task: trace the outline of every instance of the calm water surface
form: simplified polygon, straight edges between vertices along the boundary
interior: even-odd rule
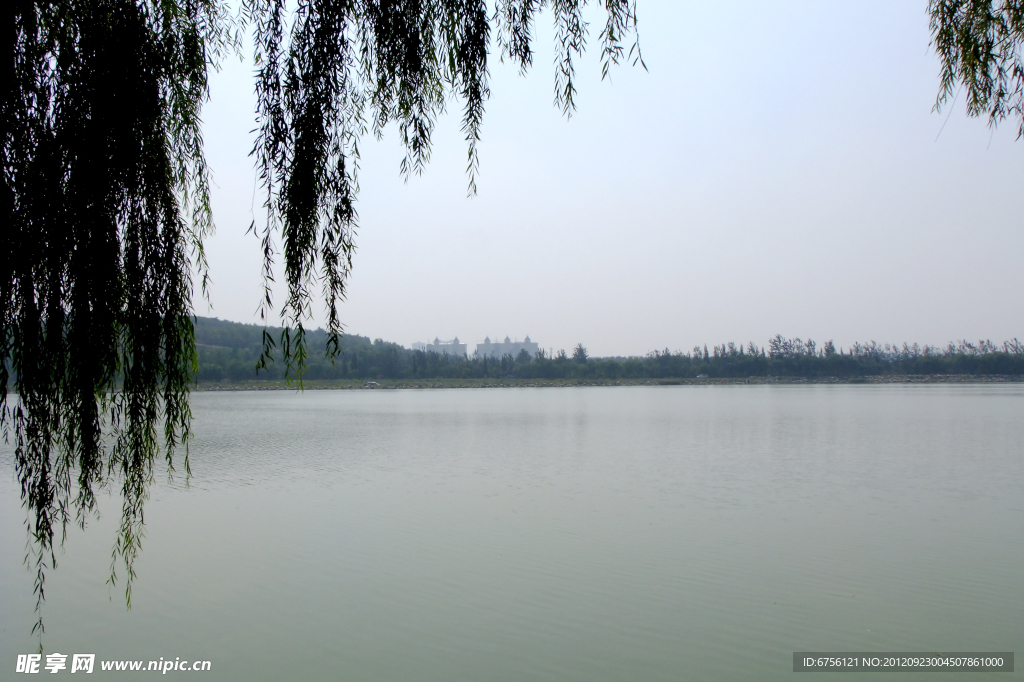
[[[354,681],[553,680],[789,680],[795,650],[1024,651],[1024,385],[882,386],[699,386],[477,390],[202,393],[193,396],[195,420],[191,487],[159,478],[146,509],[147,535],[129,613],[120,587],[105,586],[120,503],[106,495],[87,533],[72,531],[47,583],[45,650],[96,654],[98,659],[211,659],[207,680],[341,679]],[[25,537],[9,446],[0,457],[0,543],[6,549],[0,561],[0,678],[9,679],[17,653],[34,652],[32,576],[21,563]],[[887,679],[891,674],[811,674],[814,679]],[[941,680],[974,679],[976,675],[941,674]]]

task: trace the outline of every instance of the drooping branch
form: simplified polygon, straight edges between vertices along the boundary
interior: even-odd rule
[[[95,506],[95,487],[117,480],[122,488],[123,517],[113,559],[127,570],[126,593],[129,597],[142,524],[142,510],[155,458],[162,452],[168,462],[189,433],[188,388],[197,367],[191,318],[192,266],[205,279],[202,239],[211,227],[208,174],[203,154],[199,112],[207,93],[207,68],[236,42],[222,4],[200,0],[174,4],[117,0],[76,3],[66,2],[17,2],[11,11],[13,68],[3,111],[2,180],[4,232],[0,278],[3,325],[0,405],[4,430],[14,430],[16,466],[32,544],[38,607],[44,599],[45,570],[56,564],[54,540],[74,517],[81,526]],[[9,381],[17,396],[7,401]]]
[[[429,160],[434,128],[448,101],[461,100],[470,194],[479,168],[478,144],[489,88],[488,60],[493,34],[500,52],[526,70],[532,63],[532,29],[538,13],[551,8],[557,27],[556,101],[567,115],[575,105],[574,62],[586,44],[585,0],[498,0],[488,17],[486,0],[301,0],[291,13],[283,0],[245,0],[239,22],[230,18],[223,0],[12,0],[4,16],[5,91],[2,95],[0,206],[5,227],[0,258],[0,421],[15,438],[17,471],[35,554],[37,604],[42,605],[46,570],[56,563],[54,540],[73,518],[82,526],[95,507],[97,486],[117,484],[122,497],[122,522],[113,555],[111,580],[123,564],[128,602],[143,529],[143,506],[158,456],[173,470],[175,451],[190,438],[188,390],[197,365],[191,306],[194,275],[205,293],[208,279],[203,241],[212,228],[209,174],[204,156],[200,112],[208,93],[208,70],[240,46],[240,29],[251,21],[255,44],[257,135],[252,152],[262,185],[266,224],[252,227],[263,245],[263,319],[275,311],[271,290],[277,257],[283,260],[287,296],[279,311],[291,325],[277,340],[264,333],[263,367],[279,344],[288,374],[301,378],[307,354],[304,323],[319,291],[328,310],[328,354],[337,354],[342,327],[339,313],[355,248],[360,136],[396,125],[406,152],[400,170],[406,177],[421,172]],[[637,28],[631,0],[601,0],[608,19],[601,34],[603,73],[623,56],[622,39]]]
[[[486,0],[301,0],[287,27],[283,0],[251,0],[249,12],[255,23],[258,137],[253,151],[263,188],[267,221],[262,233],[264,256],[264,320],[272,308],[270,291],[277,254],[276,235],[280,235],[287,294],[280,312],[298,336],[283,332],[277,341],[266,334],[259,366],[265,368],[279,345],[289,377],[301,378],[304,367],[303,322],[309,312],[317,279],[327,308],[328,329],[336,351],[342,329],[337,307],[344,297],[354,247],[359,139],[368,129],[380,137],[389,124],[395,124],[406,152],[399,169],[404,178],[421,172],[430,158],[433,130],[449,99],[462,100],[462,130],[467,147],[467,174],[470,195],[475,192],[479,161],[478,145],[489,88],[488,60],[493,32],[500,53],[527,70],[533,61],[533,23],[541,12],[550,8],[556,25],[555,103],[568,116],[575,109],[575,61],[586,48],[585,0],[498,0],[489,18]],[[607,19],[600,36],[603,76],[625,57],[623,41],[636,32],[636,12],[633,0],[602,0]],[[635,41],[628,54],[639,61],[639,47]]]
[[[934,47],[941,63],[940,88],[935,107],[940,110],[962,88],[966,90],[966,108],[969,116],[987,116],[994,127],[1008,117],[1018,118],[1018,137],[1024,136],[1024,0],[931,0],[929,4],[930,23]]]

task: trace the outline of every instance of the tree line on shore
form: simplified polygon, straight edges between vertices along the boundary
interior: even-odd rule
[[[730,342],[723,345],[695,347],[689,352],[657,350],[640,357],[592,358],[581,343],[570,352],[509,355],[499,358],[461,357],[407,349],[395,343],[354,335],[342,336],[339,353],[333,363],[323,353],[328,333],[318,330],[306,332],[310,351],[303,374],[305,380],[320,381],[343,380],[520,379],[619,380],[682,378],[740,378],[745,377],[842,378],[894,375],[1024,375],[1024,344],[1015,338],[998,345],[990,341],[949,343],[945,348],[907,344],[854,343],[850,348],[837,348],[830,340],[819,346],[815,341],[775,336],[763,347],[751,342],[744,346]],[[199,358],[198,382],[203,383],[285,379],[283,365],[273,362],[257,373],[256,365],[263,347],[263,327],[198,317],[195,326]],[[282,331],[270,329],[272,335]]]

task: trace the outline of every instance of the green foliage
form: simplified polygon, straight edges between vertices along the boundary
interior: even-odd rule
[[[1016,116],[1019,120],[1018,136],[1024,136],[1024,0],[929,0],[929,10],[933,44],[942,64],[940,90],[936,103],[936,110],[958,93],[961,87],[966,88],[967,113],[972,116],[988,115],[991,125],[996,125],[1008,116]]]
[[[81,525],[96,505],[95,488],[118,478],[124,511],[112,563],[124,562],[129,605],[134,558],[140,546],[143,504],[154,461],[162,451],[170,468],[175,447],[189,438],[188,388],[196,367],[191,311],[192,285],[190,258],[205,279],[202,239],[210,227],[209,187],[200,128],[200,108],[208,93],[207,69],[238,41],[221,3],[201,1],[182,4],[112,0],[79,3],[15,1],[7,11],[0,198],[4,227],[0,263],[0,314],[3,320],[0,407],[4,430],[14,432],[17,473],[28,515],[38,608],[44,598],[44,570],[55,564],[54,534],[65,529],[73,515]],[[18,397],[7,398],[10,382]]]
[[[618,358],[587,358],[582,362],[560,350],[553,358],[542,352],[532,357],[525,352],[500,358],[456,357],[406,349],[396,344],[354,335],[343,336],[336,361],[332,364],[323,354],[329,335],[322,329],[306,333],[311,348],[307,379],[321,381],[390,379],[407,381],[449,379],[641,380],[652,379],[773,377],[845,379],[866,376],[909,375],[1024,375],[1024,345],[1015,339],[998,346],[986,340],[975,344],[962,341],[942,349],[929,346],[856,343],[849,349],[839,349],[829,340],[819,350],[814,340],[788,339],[778,335],[762,348],[751,342],[746,347],[732,343],[714,346],[707,358],[699,346],[691,353],[656,350],[642,357]],[[259,380],[284,380],[285,368],[274,365],[257,375],[255,367],[260,354],[262,327],[197,317],[196,334],[200,360],[198,379],[203,382],[235,384]],[[280,328],[269,331],[280,335]]]
[[[502,54],[527,69],[532,60],[532,24],[546,7],[555,15],[560,53],[555,102],[568,113],[573,108],[573,60],[586,45],[585,0],[498,0],[490,16],[485,0],[427,0],[420,2],[301,0],[289,11],[284,0],[245,0],[239,22],[232,21],[222,0],[12,0],[6,14],[0,207],[4,224],[0,266],[3,332],[0,336],[0,421],[15,434],[17,467],[35,559],[37,606],[44,600],[44,571],[55,563],[53,536],[75,516],[80,524],[95,507],[95,487],[118,479],[123,501],[122,523],[112,562],[124,561],[128,601],[142,532],[142,507],[156,458],[163,452],[170,470],[175,448],[189,439],[188,386],[198,368],[191,309],[193,267],[207,288],[203,239],[212,226],[199,111],[208,94],[208,72],[223,56],[238,49],[240,31],[251,24],[255,34],[258,136],[252,152],[261,175],[267,221],[260,231],[264,253],[264,321],[274,309],[269,290],[276,258],[282,255],[288,295],[280,311],[289,326],[260,334],[259,363],[270,372],[275,349],[281,352],[284,378],[300,380],[312,364],[305,322],[318,286],[329,313],[322,350],[333,359],[344,351],[338,309],[354,253],[356,176],[360,136],[396,123],[407,152],[401,171],[418,174],[428,160],[434,123],[452,97],[462,100],[471,192],[477,167],[477,145],[488,87],[488,46],[493,33]],[[633,0],[602,0],[607,22],[600,36],[604,69],[625,57],[621,41],[636,29]],[[401,371],[398,347],[374,343],[372,356],[384,375]],[[365,367],[355,348],[345,363],[357,373]],[[6,396],[11,382],[18,398],[9,403]]]

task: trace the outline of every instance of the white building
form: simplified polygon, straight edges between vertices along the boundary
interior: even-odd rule
[[[446,355],[462,357],[466,356],[467,352],[467,345],[464,343],[460,343],[457,337],[448,341],[443,341],[436,337],[434,341],[426,343],[420,342],[413,343],[411,347],[413,351],[433,352],[442,355]]]
[[[520,352],[524,350],[529,354],[532,359],[537,353],[539,349],[537,342],[532,342],[528,335],[523,342],[516,341],[512,341],[506,336],[503,342],[492,342],[488,336],[483,343],[478,343],[476,347],[476,356],[481,357],[500,358],[506,354],[510,355],[514,358],[518,356]]]

